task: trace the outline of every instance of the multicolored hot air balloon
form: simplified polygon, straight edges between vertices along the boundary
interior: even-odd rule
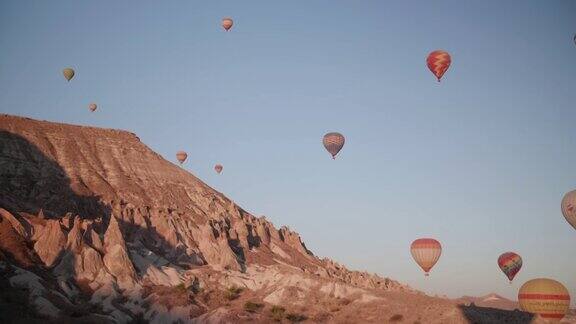
[[[91,103],[89,106],[89,110],[92,112],[96,111],[97,109],[97,105],[95,103]]]
[[[424,270],[425,276],[429,276],[429,272],[439,259],[441,255],[442,249],[440,242],[432,238],[421,238],[414,241],[411,245],[411,253],[414,259],[419,266]]]
[[[230,17],[226,17],[222,19],[222,23],[221,24],[223,28],[227,31],[229,31],[232,27],[234,22],[233,21]]]
[[[185,161],[187,158],[187,153],[184,151],[179,151],[176,153],[176,157],[180,164],[182,165]]]
[[[570,305],[570,296],[567,289],[559,282],[551,279],[541,278],[528,281],[521,286],[518,295],[518,299],[521,309],[528,312],[538,314],[543,318],[549,321],[559,322],[564,317],[568,310]]]
[[[332,155],[332,156],[334,160],[335,158],[338,153],[343,147],[345,143],[345,139],[343,135],[339,133],[335,132],[332,132],[325,134],[323,138],[323,144],[327,151]]]
[[[216,164],[214,168],[217,173],[220,174],[222,172],[223,168],[224,167],[220,164]]]
[[[507,276],[511,283],[515,276],[520,270],[522,266],[522,258],[517,254],[513,252],[506,252],[501,255],[498,259],[498,265],[503,272]]]
[[[570,225],[576,229],[576,189],[565,194],[563,198],[561,203],[561,207],[562,213]]]
[[[439,83],[444,74],[448,69],[451,63],[451,58],[448,52],[441,50],[437,50],[430,53],[427,58],[427,65],[430,70],[437,78]]]
[[[67,81],[69,81],[74,77],[75,73],[75,71],[71,68],[66,68],[64,69],[63,70],[63,74]]]

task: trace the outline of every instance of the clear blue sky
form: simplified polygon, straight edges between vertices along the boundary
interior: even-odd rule
[[[564,193],[576,188],[576,46],[572,39],[576,30],[576,2],[570,1],[358,1],[0,1],[0,112],[56,121],[130,130],[138,134],[142,141],[171,161],[179,148],[189,152],[187,169],[256,215],[265,215],[277,225],[285,224],[298,231],[314,254],[331,257],[355,269],[380,273],[428,292],[453,296],[494,292],[513,298],[522,282],[543,275],[563,282],[576,300],[576,232],[560,214],[560,201]],[[441,240],[445,252],[427,280],[408,253],[411,240],[427,235]],[[453,63],[440,85],[424,65],[428,52],[442,48],[452,53]],[[511,287],[495,263],[499,253],[514,250],[524,257],[524,267]],[[320,144],[324,132],[340,131],[348,141],[335,162]],[[220,19],[232,15],[236,24],[229,34],[221,30]],[[60,70],[70,65],[78,73],[71,83],[65,82]],[[224,164],[224,173],[218,177],[213,170],[214,163]],[[100,109],[91,114],[86,106],[94,100]]]

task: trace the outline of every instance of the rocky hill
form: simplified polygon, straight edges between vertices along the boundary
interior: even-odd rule
[[[136,135],[125,131],[59,124],[0,114],[0,323],[58,322],[63,323],[267,323],[274,321],[340,322],[345,323],[404,321],[411,323],[467,323],[470,314],[450,300],[429,297],[393,280],[366,273],[352,271],[330,260],[316,257],[302,241],[298,234],[286,227],[277,228],[263,217],[255,217],[183,169],[166,160],[143,144]],[[513,313],[510,318],[522,320],[532,315]]]

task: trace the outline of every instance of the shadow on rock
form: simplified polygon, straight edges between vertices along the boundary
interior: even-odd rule
[[[479,307],[472,304],[468,306],[464,305],[457,306],[461,309],[462,313],[470,323],[475,324],[501,323],[520,324],[526,324],[531,323],[534,317],[533,314],[517,310],[510,311],[486,307]]]
[[[4,130],[0,130],[0,204],[13,211],[25,212],[34,215],[38,215],[42,209],[44,215],[53,218],[62,218],[68,213],[81,215],[85,218],[110,217],[110,208],[100,202],[100,197],[90,195],[84,184],[80,183],[72,183],[69,177],[61,166],[42,152],[38,147],[23,137]],[[85,196],[81,193],[85,191]]]

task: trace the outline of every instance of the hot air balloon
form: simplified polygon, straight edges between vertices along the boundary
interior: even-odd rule
[[[97,105],[95,103],[91,103],[89,106],[89,110],[92,112],[96,111],[97,109]]]
[[[437,262],[440,257],[442,250],[441,244],[436,240],[432,238],[421,238],[414,241],[411,245],[411,253],[414,259],[417,263],[424,271],[426,276],[428,276],[431,269]]]
[[[437,78],[439,83],[444,74],[448,69],[451,63],[451,58],[448,52],[441,50],[437,50],[432,52],[428,55],[427,61],[427,65],[430,70]]]
[[[71,68],[66,68],[64,69],[63,70],[63,74],[67,81],[69,81],[74,77],[75,73],[75,71]]]
[[[335,157],[345,144],[345,139],[343,135],[339,133],[335,132],[331,132],[324,135],[323,140],[323,144],[327,151],[332,155],[333,159],[335,159]]]
[[[559,282],[551,279],[541,278],[528,281],[522,285],[518,293],[518,298],[521,309],[528,312],[538,314],[543,318],[552,321],[559,321],[564,317],[568,310],[570,305],[570,296],[567,289]]]
[[[177,160],[179,161],[181,165],[184,163],[187,158],[187,153],[183,151],[178,151],[176,155]]]
[[[513,252],[506,252],[501,255],[498,259],[498,265],[503,272],[507,276],[511,283],[515,276],[520,270],[522,266],[522,258],[517,254]]]
[[[219,164],[216,164],[214,168],[217,173],[220,174],[222,172],[223,168],[223,166]]]
[[[228,31],[232,28],[233,24],[233,20],[229,17],[227,17],[222,19],[222,27],[227,31]]]
[[[576,190],[567,193],[563,198],[561,203],[561,207],[562,213],[570,225],[576,229]]]

